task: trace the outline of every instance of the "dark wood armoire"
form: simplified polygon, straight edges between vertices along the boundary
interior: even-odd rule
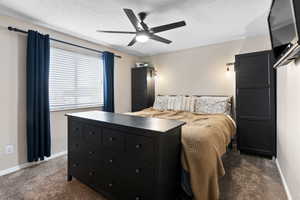
[[[155,69],[151,67],[140,67],[136,68],[132,68],[132,110],[133,112],[142,110],[143,109],[147,108],[152,107],[154,102],[155,96]]]
[[[265,51],[259,52],[239,55],[235,57],[236,62],[235,66],[236,74],[236,112],[237,126],[238,128],[237,133],[238,147],[241,153],[247,153],[270,157],[276,156],[276,74],[273,68],[274,60],[273,55],[271,51]]]

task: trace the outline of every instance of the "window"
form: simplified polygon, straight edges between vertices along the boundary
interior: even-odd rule
[[[103,105],[103,83],[102,79],[103,75],[103,65],[100,57],[82,54],[51,47],[50,54],[50,63],[49,86],[49,92],[50,110],[52,111],[57,110],[72,109],[90,107],[97,107]]]

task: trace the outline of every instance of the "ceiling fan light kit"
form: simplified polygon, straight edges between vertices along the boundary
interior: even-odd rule
[[[138,15],[140,20],[138,20],[132,9],[123,9],[125,13],[134,27],[136,31],[135,32],[129,31],[109,31],[99,30],[96,32],[109,33],[130,34],[135,34],[135,36],[132,40],[128,45],[128,46],[132,46],[133,45],[137,42],[145,43],[146,42],[150,39],[160,42],[168,44],[172,43],[173,42],[169,40],[164,38],[157,35],[155,34],[157,33],[177,28],[181,27],[186,25],[185,21],[181,21],[173,23],[160,26],[152,27],[154,28],[149,28],[149,27],[144,21],[147,16],[147,12],[140,12]],[[142,28],[139,27],[141,26]]]
[[[143,43],[147,42],[149,39],[149,35],[145,33],[144,33],[140,32],[142,33],[137,33],[136,37],[136,41]]]

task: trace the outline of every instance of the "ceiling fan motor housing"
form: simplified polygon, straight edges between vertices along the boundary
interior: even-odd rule
[[[142,12],[138,13],[138,15],[141,21],[144,21],[147,16],[147,13],[145,12]]]

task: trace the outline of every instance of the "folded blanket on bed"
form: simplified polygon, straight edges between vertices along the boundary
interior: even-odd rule
[[[152,117],[156,118],[180,120],[187,123],[182,128],[182,155],[181,159],[183,168],[190,173],[191,186],[195,200],[217,200],[219,197],[219,188],[218,181],[219,177],[225,175],[223,164],[221,158],[226,151],[226,147],[230,142],[236,131],[236,128],[234,122],[230,117],[223,114],[198,114],[189,112],[177,111],[159,111],[151,108],[141,111],[127,114],[135,115],[145,117]]]

